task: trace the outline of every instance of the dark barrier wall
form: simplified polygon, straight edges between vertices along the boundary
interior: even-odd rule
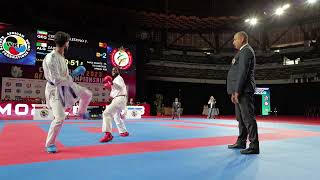
[[[234,109],[233,105],[230,101],[230,98],[227,94],[225,85],[201,84],[157,81],[147,81],[148,92],[145,98],[151,105],[155,98],[155,94],[158,93],[163,94],[164,98],[163,104],[170,107],[175,97],[180,97],[182,105],[184,109],[184,114],[188,114],[193,115],[202,113],[203,106],[207,103],[210,96],[213,95],[217,101],[217,106],[220,110],[220,114],[227,115],[234,114]],[[279,115],[304,115],[307,109],[311,107],[320,107],[320,83],[307,83],[305,84],[295,84],[273,85],[258,85],[258,87],[269,87],[271,90],[271,107],[273,110],[276,106]],[[255,99],[256,114],[260,114],[261,108],[261,96],[256,96]]]

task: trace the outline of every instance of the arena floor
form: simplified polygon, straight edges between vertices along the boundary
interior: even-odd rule
[[[14,120],[0,121],[0,180],[52,180],[75,179],[79,180],[98,179],[114,179],[161,180],[165,179],[202,180],[241,180],[245,179],[258,180],[282,180],[286,179],[295,180],[307,179],[312,180],[319,180],[320,176],[317,172],[320,158],[319,152],[320,142],[320,121],[311,122],[307,120],[290,118],[285,121],[269,120],[262,119],[258,121],[260,144],[260,155],[241,155],[239,151],[227,149],[227,144],[234,143],[238,134],[237,121],[230,119],[223,119],[209,120],[202,118],[183,118],[179,120],[172,120],[168,118],[144,118],[140,120],[125,120],[130,133],[130,137],[120,137],[114,128],[114,138],[112,142],[104,144],[98,142],[101,136],[101,120],[67,120],[58,139],[58,153],[54,154],[45,153],[44,143],[50,121]]]

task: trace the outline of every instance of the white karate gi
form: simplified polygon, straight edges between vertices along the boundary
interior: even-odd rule
[[[80,100],[78,114],[84,114],[87,110],[87,108],[90,102],[92,97],[92,93],[86,88],[74,83],[72,78],[69,74],[68,67],[63,56],[54,50],[51,53],[47,54],[43,62],[43,67],[44,75],[47,81],[45,92],[46,100],[48,108],[52,110],[54,119],[51,123],[48,134],[45,146],[48,147],[55,144],[55,140],[59,133],[66,116],[65,112],[66,108],[71,108],[76,101]]]
[[[127,97],[127,89],[123,79],[119,74],[113,81],[113,85],[111,86],[111,90],[110,95],[113,99],[110,105],[107,106],[103,113],[103,117],[102,132],[108,132],[112,133],[112,120],[114,119],[115,122],[119,131],[119,133],[123,133],[128,131],[127,130],[123,120],[121,117],[121,113],[126,111]]]

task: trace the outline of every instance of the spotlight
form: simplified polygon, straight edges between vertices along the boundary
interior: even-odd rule
[[[282,7],[283,9],[284,10],[285,10],[289,8],[290,6],[290,4],[286,4]]]
[[[280,16],[281,15],[285,12],[284,11],[282,8],[277,8],[275,12],[275,14]]]
[[[284,6],[278,8],[275,10],[275,14],[279,16],[283,14],[284,14],[285,10],[289,8],[290,6],[290,4],[287,4],[283,5]]]
[[[318,0],[307,0],[307,3],[312,4],[316,3]]]
[[[252,18],[250,22],[250,25],[254,25],[253,26],[257,24],[258,21],[257,18]]]
[[[258,23],[258,19],[254,17],[255,18],[249,18],[244,21],[252,26],[254,26]]]

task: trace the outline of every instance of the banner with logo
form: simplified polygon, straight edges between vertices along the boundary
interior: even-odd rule
[[[46,105],[44,104],[35,104],[28,102],[0,102],[0,120],[8,120],[12,119],[17,120],[24,120],[28,119],[39,120],[51,120],[53,119],[53,115],[51,110],[47,109]],[[148,117],[150,111],[145,108],[149,106],[143,105],[141,106],[128,106],[127,105],[125,114],[127,119],[140,119],[142,115],[147,115]],[[65,114],[72,118],[76,115],[78,110],[78,106],[73,106],[73,108],[71,109],[66,109]],[[97,106],[89,106],[88,109],[94,108]]]
[[[257,95],[261,95],[262,97],[262,104],[261,106],[262,110],[261,115],[269,115],[269,114],[271,110],[271,106],[270,89],[268,88],[256,88],[255,90],[255,94]]]
[[[46,81],[42,80],[29,79],[19,78],[12,78],[2,77],[1,99],[12,100],[19,100],[23,98],[37,98],[44,99],[45,95],[44,92]]]
[[[2,77],[1,95],[1,99],[12,100],[29,99],[27,98],[34,99],[39,98],[42,100],[46,99],[45,98],[45,92],[46,80],[27,79],[23,78],[14,78]],[[109,95],[109,91],[104,88],[103,84],[78,82],[78,84],[89,89],[92,93],[92,95],[93,93],[92,102],[106,102],[106,99]],[[127,86],[127,90],[129,91],[129,86]]]
[[[2,31],[0,31],[0,63],[18,64],[27,65],[35,65],[36,59],[36,50],[35,46],[36,38],[30,30],[17,29],[9,25],[7,25],[7,27]]]
[[[70,34],[70,47],[67,53],[65,53],[65,59],[69,69],[71,71],[80,66],[84,66],[86,69],[86,73],[82,76],[74,78],[74,82],[84,83],[101,84],[96,86],[102,87],[103,79],[106,75],[111,75],[112,68],[116,66],[120,67],[122,77],[129,88],[128,96],[134,98],[136,94],[136,48],[135,44],[128,44],[124,42],[111,42],[102,37],[91,37],[83,35]],[[0,61],[1,69],[5,70],[0,72],[0,77],[7,77],[31,79],[44,80],[44,75],[42,67],[42,63],[45,56],[55,48],[54,37],[56,32],[44,29],[31,29],[5,24],[1,24],[3,28],[0,31]],[[15,89],[15,93],[11,92],[12,93],[6,96],[15,96],[19,97],[25,90]],[[35,96],[34,92],[28,91],[26,90],[26,93],[33,97]],[[96,93],[94,87],[93,89],[94,93],[102,100],[101,93]],[[8,92],[10,88],[7,88],[7,94]],[[91,85],[87,87],[92,87]],[[3,98],[3,93],[1,95]]]

